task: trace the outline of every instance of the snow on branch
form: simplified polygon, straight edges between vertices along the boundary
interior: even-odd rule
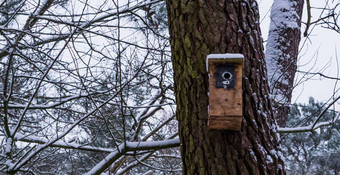
[[[149,150],[162,149],[175,147],[179,146],[180,142],[178,138],[174,139],[172,139],[160,141],[156,141],[136,142],[127,142],[120,145],[117,150],[111,153],[107,156],[100,162],[87,173],[85,174],[88,175],[98,175],[105,171],[114,161],[118,159],[122,156],[129,151],[136,151]]]
[[[55,147],[67,149],[75,149],[87,151],[106,152],[110,153],[111,152],[115,151],[115,149],[110,148],[106,148],[89,146],[73,143],[69,143],[61,141],[56,141],[56,142],[50,145],[50,147]],[[40,137],[32,136],[25,136],[19,133],[18,132],[15,136],[15,140],[32,143],[44,144],[48,142],[49,140]]]
[[[86,146],[74,143],[68,143],[60,141],[57,141],[49,146],[53,147],[57,147],[67,149],[75,149],[89,151],[107,152],[111,153],[87,174],[94,174],[103,172],[107,167],[108,162],[110,162],[110,164],[121,156],[130,151],[156,150],[168,148],[177,147],[179,146],[180,142],[178,138],[174,139],[172,139],[160,141],[156,141],[134,142],[130,142],[122,143],[118,148],[120,149],[106,148],[96,147],[90,146]],[[21,134],[17,133],[15,139],[21,141],[33,143],[45,144],[45,143],[49,142],[48,140],[43,138],[31,136],[25,136]]]
[[[126,147],[124,148],[128,151],[139,151],[143,150],[158,149],[163,149],[168,148],[175,147],[179,146],[179,139],[168,139],[170,140],[154,141],[136,142],[126,142]]]
[[[159,141],[155,141],[135,142],[126,142],[126,144],[125,148],[126,152],[131,151],[137,151],[155,149],[155,150],[169,148],[179,146],[179,140],[177,139],[168,139],[170,140]],[[88,151],[108,152],[110,153],[116,151],[116,149],[110,148],[106,148],[89,146],[85,146],[80,144],[63,142],[64,141],[57,141],[49,146],[54,147],[56,147],[68,149],[76,149]],[[40,137],[30,136],[25,136],[19,133],[17,133],[15,137],[15,140],[26,142],[44,144],[48,142],[50,141],[48,140]]]
[[[141,162],[151,157],[151,156],[156,157],[158,156],[154,155],[154,153],[158,150],[148,150],[148,153],[144,154],[142,157],[138,158],[134,161],[125,166],[124,168],[117,171],[116,175],[121,175],[125,174],[134,167],[138,165]],[[168,123],[168,121],[169,121],[173,119],[175,115],[174,115],[168,119],[171,119],[167,121],[166,121],[162,124],[159,126],[163,127],[163,124]],[[177,132],[169,137],[169,139],[175,138],[178,134]],[[146,136],[141,140],[143,141],[147,141],[145,140],[149,138],[150,137]],[[114,164],[120,161],[115,161],[111,166],[111,167],[115,167]],[[155,130],[150,133],[154,133],[154,131],[156,131],[160,130],[156,128]],[[176,155],[172,156],[173,157]],[[179,159],[181,158],[180,156]]]
[[[336,122],[339,118],[340,116],[340,112],[338,112],[338,116],[333,119],[333,120],[325,122],[319,122],[319,121],[321,118],[334,103],[340,99],[340,96],[336,98],[317,116],[317,118],[311,125],[307,126],[298,127],[290,128],[283,128],[279,127],[277,130],[277,132],[282,133],[290,133],[305,132],[312,131],[319,128],[323,126],[327,126],[331,125]]]
[[[144,155],[140,158],[136,158],[136,160],[131,163],[130,163],[123,168],[116,172],[116,175],[123,175],[125,174],[134,167],[138,165],[141,162],[147,159],[152,156],[155,152],[156,151],[152,151]]]
[[[290,133],[307,132],[312,131],[319,128],[323,126],[327,126],[331,125],[336,121],[329,121],[327,122],[321,122],[317,124],[316,125],[312,124],[308,126],[299,127],[291,128],[280,128],[280,126],[277,130],[277,132],[282,133]]]

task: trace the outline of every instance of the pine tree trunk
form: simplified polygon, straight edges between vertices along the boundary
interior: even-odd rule
[[[174,76],[177,105],[177,118],[179,122],[179,129],[183,167],[183,174],[202,174],[206,175],[211,174],[284,174],[284,167],[280,154],[275,122],[273,116],[268,87],[262,42],[258,19],[258,8],[255,0],[243,1],[220,0],[216,1],[208,0],[182,0],[167,0],[167,4]],[[206,56],[212,53],[242,53],[245,58],[243,77],[243,122],[241,131],[220,131],[208,130],[208,77],[205,62]]]
[[[290,105],[292,96],[294,79],[297,68],[297,62],[301,32],[301,19],[304,1],[302,0],[274,0],[271,12],[271,21],[268,39],[266,49],[266,54],[265,54],[268,70],[268,77],[270,85],[270,93],[272,94],[273,100],[274,114],[279,126],[284,127],[289,113]]]

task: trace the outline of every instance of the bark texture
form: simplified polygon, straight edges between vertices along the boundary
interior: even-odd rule
[[[179,122],[179,129],[183,167],[183,174],[211,174],[215,175],[220,174],[284,174],[284,167],[281,159],[275,125],[269,93],[262,42],[258,19],[258,8],[255,0],[243,1],[233,0],[167,0],[168,18],[171,41],[172,57],[177,105],[177,118]],[[243,121],[241,131],[220,131],[208,130],[208,75],[206,70],[205,59],[208,54],[215,53],[228,53],[242,53],[245,57],[245,61],[243,73]]]
[[[291,102],[294,80],[297,68],[297,61],[301,36],[301,19],[304,1],[302,0],[274,0],[271,12],[271,21],[268,39],[266,49],[266,59],[268,71],[268,77],[270,85],[270,90],[273,100],[274,114],[279,126],[284,127],[289,113],[289,106]]]

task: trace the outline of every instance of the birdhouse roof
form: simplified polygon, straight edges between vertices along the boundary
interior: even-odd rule
[[[215,62],[220,62],[237,63],[243,63],[244,56],[242,54],[236,53],[226,53],[224,54],[211,54],[207,55],[206,62],[206,68],[208,73],[209,71],[209,61],[210,59],[210,63]]]

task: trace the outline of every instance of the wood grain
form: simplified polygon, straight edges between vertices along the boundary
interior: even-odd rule
[[[242,58],[238,59],[210,59],[209,62],[209,124],[208,122],[209,129],[224,130],[240,130],[241,126],[243,113],[242,110],[242,66],[243,60]],[[220,65],[223,64],[235,64],[235,88],[233,89],[216,88],[216,78],[214,77],[214,73],[216,70],[216,66]]]

